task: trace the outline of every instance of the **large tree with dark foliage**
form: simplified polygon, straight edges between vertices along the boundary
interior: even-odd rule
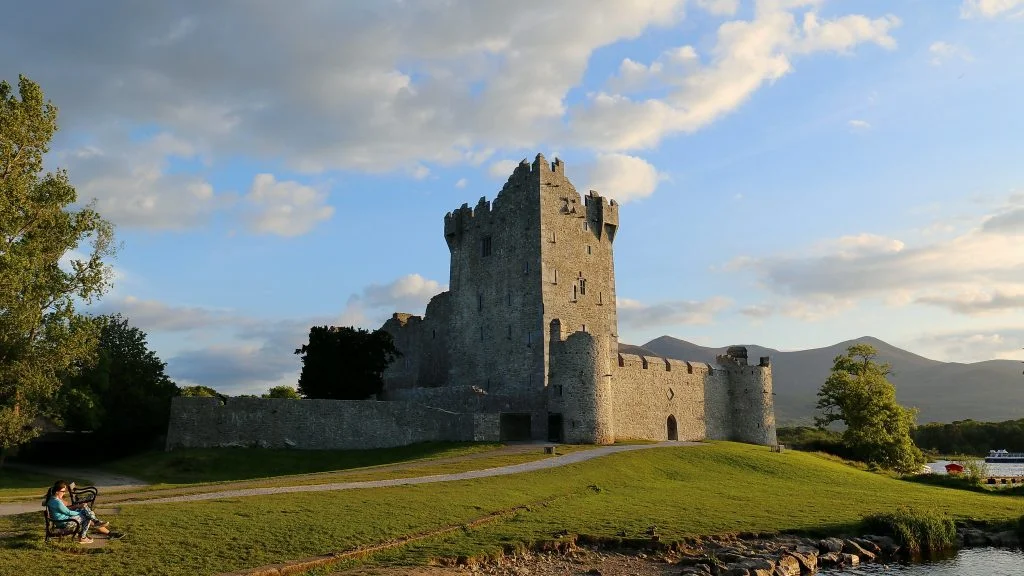
[[[77,302],[90,302],[103,295],[110,286],[110,269],[104,260],[115,251],[113,227],[89,205],[75,208],[79,198],[65,171],[44,172],[44,158],[57,127],[57,108],[45,99],[40,86],[21,75],[16,92],[8,82],[0,80],[0,466],[7,449],[23,444],[38,433],[32,423],[36,417],[53,414],[53,399],[65,377],[96,352],[97,328],[90,318],[75,311]]]
[[[96,361],[83,367],[75,377],[68,379],[59,396],[66,428],[76,430],[93,430],[99,444],[105,447],[102,453],[95,456],[117,456],[151,447],[156,440],[167,432],[171,398],[179,394],[179,389],[165,373],[165,363],[148,347],[146,334],[119,314],[97,317],[100,328],[99,348]]]
[[[356,400],[366,399],[382,390],[382,375],[387,366],[401,355],[389,333],[379,329],[372,332],[352,327],[315,326],[310,329],[309,342],[294,352],[301,356],[302,368],[298,384],[298,392],[305,398]]]
[[[890,365],[876,363],[877,349],[867,344],[856,344],[848,348],[847,354],[835,357],[832,372],[818,393],[818,407],[823,413],[815,419],[820,428],[840,420],[847,425],[842,435],[843,444],[859,459],[882,468],[903,473],[916,472],[924,461],[923,456],[911,438],[911,432],[915,426],[916,410],[903,407],[896,400],[895,387],[886,379],[891,370]]]

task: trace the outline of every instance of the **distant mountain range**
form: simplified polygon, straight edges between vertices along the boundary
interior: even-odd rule
[[[773,369],[776,417],[779,425],[811,424],[816,410],[817,392],[829,374],[835,357],[846,352],[848,347],[857,343],[871,344],[879,351],[878,361],[891,363],[893,371],[889,378],[896,388],[898,400],[904,405],[919,408],[918,423],[945,422],[968,419],[983,421],[999,421],[1024,418],[1024,377],[1021,362],[1009,360],[992,360],[967,364],[932,360],[901,349],[873,337],[863,337],[826,347],[801,351],[783,352],[755,345],[746,345],[750,362],[755,364],[760,356],[770,356]],[[663,335],[641,346],[620,345],[621,350],[691,361],[714,362],[716,356],[726,353],[726,347],[710,348]]]

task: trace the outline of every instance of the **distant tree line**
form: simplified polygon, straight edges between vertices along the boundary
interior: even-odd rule
[[[1000,422],[980,422],[971,419],[949,423],[932,423],[919,426],[913,433],[915,443],[924,450],[944,455],[963,454],[981,456],[987,455],[989,450],[1004,449],[1009,451],[1024,452],[1024,419],[1012,420]]]

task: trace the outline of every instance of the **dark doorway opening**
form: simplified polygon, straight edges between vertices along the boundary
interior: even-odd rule
[[[678,440],[678,436],[677,421],[673,415],[669,415],[667,421],[667,432],[668,440]]]
[[[516,413],[502,413],[500,416],[500,441],[527,441],[531,439],[531,419],[530,414]]]
[[[550,442],[563,442],[562,413],[548,413],[548,429],[547,440]]]

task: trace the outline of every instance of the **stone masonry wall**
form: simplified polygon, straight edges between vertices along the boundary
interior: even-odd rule
[[[611,379],[608,375],[607,343],[590,333],[576,332],[568,337],[564,342],[552,341],[550,385],[560,395],[562,414],[562,437],[566,443],[609,444],[615,441],[613,397]]]
[[[388,394],[385,400],[394,400],[405,401],[453,412],[486,413],[498,413],[505,412],[528,413],[544,409],[543,398],[526,398],[515,396],[488,393],[479,387],[471,386],[445,386],[437,388],[417,388],[396,390]]]
[[[564,339],[576,332],[591,332],[604,347],[610,359],[617,351],[617,330],[616,297],[613,257],[613,241],[618,229],[618,205],[592,192],[581,197],[564,173],[565,166],[559,159],[550,164],[539,153],[531,167],[531,177],[535,178],[539,187],[540,213],[540,250],[543,269],[543,315],[546,328],[546,345],[549,349],[552,339]],[[556,322],[560,335],[551,328]],[[550,357],[545,364],[550,366]]]
[[[701,363],[691,363],[695,372],[699,371],[704,374],[704,389],[706,434],[708,440],[731,440],[733,431],[730,381],[726,372],[722,367]]]
[[[616,440],[633,439],[668,440],[668,420],[671,415],[675,419],[678,440],[701,440],[707,437],[707,429],[705,407],[705,382],[708,376],[708,365],[681,361],[623,353],[618,355],[618,365],[612,368]]]
[[[768,359],[764,358],[761,365],[753,366],[728,366],[731,390],[732,426],[732,440],[756,444],[773,445],[777,443],[777,438],[773,402],[772,373]]]
[[[487,436],[487,430],[476,432],[474,415],[449,412],[409,402],[397,402],[231,398],[223,406],[219,398],[177,397],[172,400],[167,442],[167,449],[239,446],[257,446],[273,448],[322,449],[368,449],[393,447],[428,441],[471,441],[478,436]]]
[[[538,188],[532,184],[529,164],[518,166],[492,203],[482,198],[473,209],[466,204],[444,216],[444,233],[451,255],[449,290],[451,294],[451,336],[449,340],[450,367],[448,383],[463,386],[474,385],[493,393],[540,397],[544,386],[542,334],[542,316]]]
[[[419,387],[436,387],[445,385],[448,379],[449,365],[448,340],[450,332],[450,292],[443,292],[430,299],[424,317],[403,313],[396,313],[382,326],[383,330],[391,334],[396,346],[403,355],[387,367],[383,375],[383,388],[385,396],[389,391]]]

